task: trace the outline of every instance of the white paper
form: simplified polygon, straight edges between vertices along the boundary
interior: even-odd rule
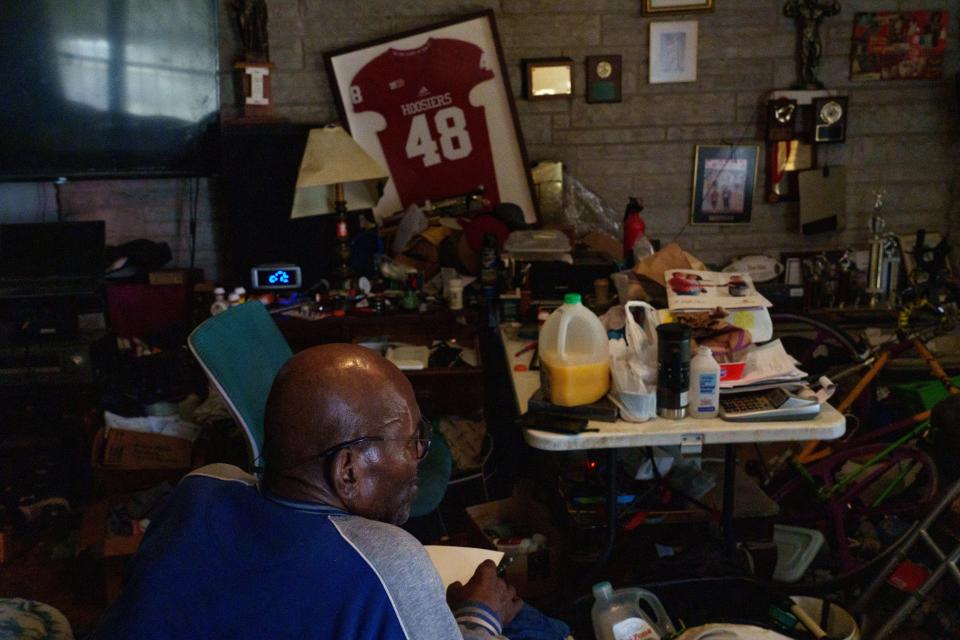
[[[387,349],[386,358],[392,362],[401,370],[421,370],[427,368],[430,354],[430,350],[425,346],[392,346]]]
[[[738,272],[717,272],[683,269],[672,269],[664,272],[667,293],[668,305],[671,310],[697,310],[721,307],[728,310],[746,308],[769,307],[773,304],[757,291],[749,274]]]
[[[194,442],[200,433],[200,426],[181,420],[178,415],[161,416],[124,417],[105,410],[104,415],[105,426],[109,429],[119,429],[147,433],[151,433],[180,438]]]
[[[473,575],[477,567],[486,560],[491,560],[498,564],[505,553],[501,551],[470,547],[435,545],[425,545],[424,547],[435,567],[443,583],[444,589],[454,582],[466,583]]]
[[[739,380],[720,381],[721,388],[732,388],[762,382],[768,380],[795,380],[804,378],[807,374],[796,367],[797,361],[787,353],[779,339],[758,347],[754,347],[747,353],[744,374]]]
[[[408,242],[414,237],[429,227],[429,221],[420,208],[415,204],[411,204],[404,212],[394,237],[391,249],[394,256],[398,255],[405,249]]]

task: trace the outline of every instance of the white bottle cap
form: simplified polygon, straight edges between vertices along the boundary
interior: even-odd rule
[[[593,585],[592,590],[595,599],[608,599],[612,596],[613,592],[612,584],[606,580]]]
[[[239,286],[234,289],[234,293],[235,293],[242,297],[246,294],[246,290],[243,286]]]
[[[699,345],[697,351],[698,355],[712,355],[712,351],[710,347],[703,345]]]
[[[235,302],[239,302],[240,298],[240,296],[235,292],[232,293],[228,295],[228,301],[232,303]]]
[[[226,295],[225,289],[222,287],[217,287],[213,290],[214,295]]]

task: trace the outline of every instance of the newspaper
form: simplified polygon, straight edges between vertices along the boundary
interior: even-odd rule
[[[757,291],[750,276],[746,273],[734,272],[719,272],[679,269],[664,271],[664,279],[666,283],[668,305],[671,311],[684,310],[713,309],[720,306],[726,310],[748,308],[769,308],[773,304]]]

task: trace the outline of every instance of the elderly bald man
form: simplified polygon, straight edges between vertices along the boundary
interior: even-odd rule
[[[235,466],[212,465],[193,472],[180,483],[150,527],[135,558],[126,589],[98,626],[94,638],[205,638],[430,639],[496,637],[525,605],[499,577],[492,562],[482,564],[467,585],[453,584],[446,596],[457,606],[454,613],[447,604],[442,584],[421,544],[397,526],[406,520],[416,491],[416,466],[430,445],[410,383],[395,366],[367,349],[351,345],[324,345],[297,353],[279,372],[267,401],[264,449],[265,471],[261,485]]]

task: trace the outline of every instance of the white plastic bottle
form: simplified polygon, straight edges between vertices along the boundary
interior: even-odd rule
[[[640,233],[633,244],[632,251],[634,264],[655,253],[652,243],[647,238],[644,233]]]
[[[452,310],[462,310],[464,306],[464,289],[463,280],[459,278],[452,278],[449,282],[449,308]]]
[[[229,304],[226,300],[226,293],[224,287],[218,287],[214,289],[214,301],[211,305],[210,310],[211,315],[215,316],[229,308]]]
[[[567,293],[564,298],[564,304],[550,314],[540,331],[538,347],[541,361],[541,387],[548,401],[556,405],[569,407],[590,404],[600,399],[608,392],[610,383],[608,338],[606,331],[598,317],[583,305],[579,294]]]
[[[695,418],[713,418],[718,415],[720,390],[719,385],[721,370],[720,366],[714,359],[710,348],[706,346],[698,346],[697,355],[690,361],[690,376],[689,415]]]
[[[599,640],[658,640],[667,633],[674,633],[674,628],[661,604],[654,594],[642,589],[634,588],[614,590],[609,582],[604,581],[593,585],[593,593],[595,600],[591,613],[595,637]],[[651,619],[638,604],[642,600],[648,604],[656,616],[655,620]]]

